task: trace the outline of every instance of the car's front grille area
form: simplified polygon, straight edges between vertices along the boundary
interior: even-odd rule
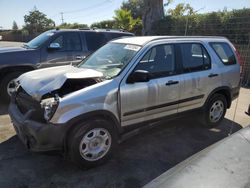
[[[20,87],[17,92],[15,98],[16,104],[18,108],[21,112],[22,114],[26,114],[29,110],[34,110],[34,112],[32,114],[31,119],[34,120],[41,122],[42,122],[46,121],[44,120],[43,111],[40,105],[40,103],[35,100],[27,93]]]

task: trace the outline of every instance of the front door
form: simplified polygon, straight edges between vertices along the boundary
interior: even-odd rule
[[[60,45],[60,49],[49,49],[47,48],[42,51],[41,58],[41,68],[46,67],[58,66],[62,65],[75,64],[79,63],[82,59],[82,49],[81,40],[79,34],[76,32],[68,32],[66,33],[61,33],[57,35],[55,39],[50,42],[48,46],[52,43],[56,43]]]
[[[120,90],[121,116],[121,120],[122,126],[125,126],[149,120],[158,118],[172,114],[177,113],[178,102],[179,98],[179,79],[177,74],[176,76],[175,49],[174,45],[170,44],[161,44],[151,48],[138,63],[136,67],[131,74],[135,71],[140,70],[148,71],[151,79],[147,82],[126,83],[126,81],[121,84]]]

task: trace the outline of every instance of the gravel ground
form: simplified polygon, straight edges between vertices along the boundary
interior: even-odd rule
[[[157,126],[131,138],[120,144],[112,159],[102,166],[88,170],[82,170],[66,161],[61,154],[55,153],[46,153],[48,154],[35,153],[28,151],[19,140],[15,134],[7,114],[7,106],[2,104],[0,106],[0,187],[126,187],[130,188],[143,186],[151,180],[188,157],[236,131],[250,124],[250,118],[243,113],[250,101],[250,89],[241,89],[241,92],[237,109],[237,114],[234,122],[230,120],[234,111],[234,103],[227,114],[225,119],[218,128],[210,129],[202,127],[199,123],[195,122],[192,117],[166,122],[159,122]]]

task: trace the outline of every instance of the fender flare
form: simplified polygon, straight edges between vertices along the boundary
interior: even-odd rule
[[[227,102],[227,108],[230,108],[232,100],[232,92],[230,88],[231,87],[225,86],[221,86],[223,87],[219,87],[215,89],[211,92],[210,93],[207,98],[205,102],[203,107],[205,108],[208,102],[212,96],[216,93],[220,93],[224,95],[225,95]]]

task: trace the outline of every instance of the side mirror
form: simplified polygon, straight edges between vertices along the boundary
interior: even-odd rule
[[[53,50],[57,50],[61,48],[60,44],[58,43],[51,43],[48,48],[48,49]]]
[[[128,78],[127,82],[129,83],[142,82],[148,82],[150,80],[150,76],[148,71],[142,70],[137,70],[131,74]]]

